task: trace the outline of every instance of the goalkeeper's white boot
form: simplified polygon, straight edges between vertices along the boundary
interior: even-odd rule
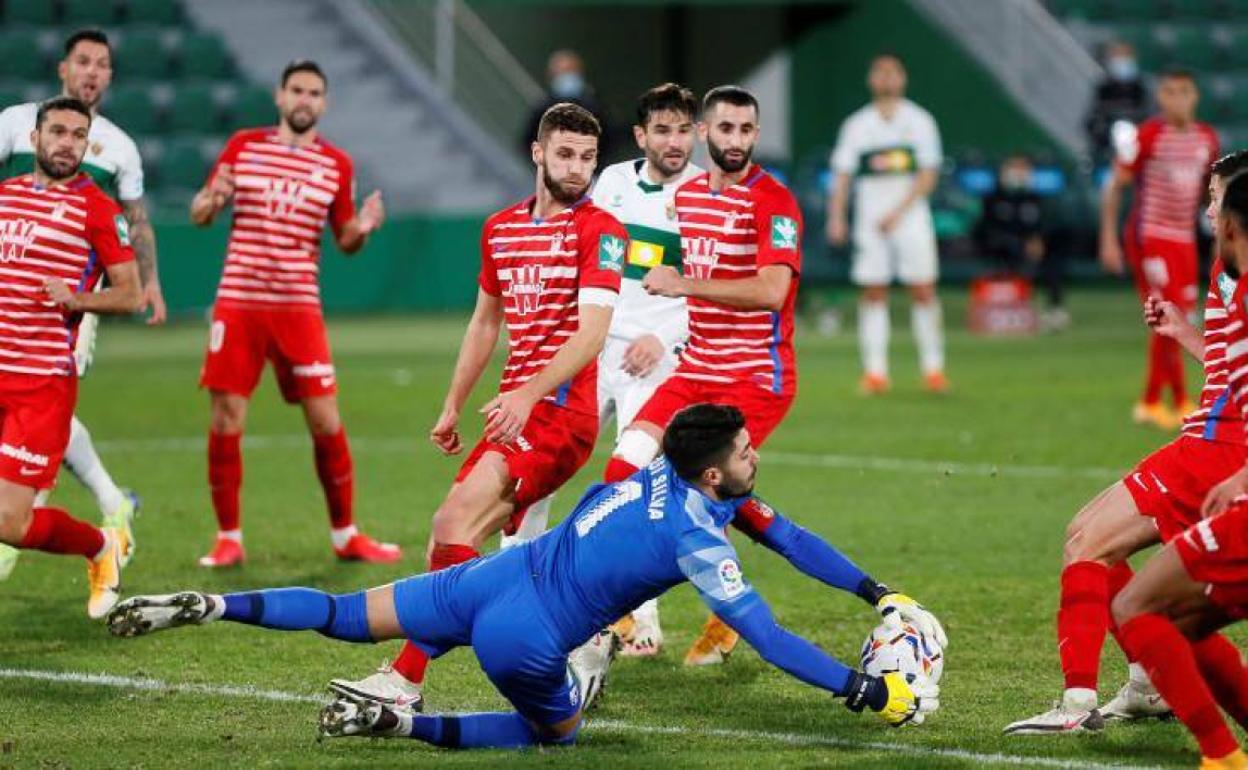
[[[133,597],[120,603],[109,613],[107,623],[110,631],[114,636],[131,637],[144,635],[157,631],[188,625],[199,625],[218,619],[224,611],[217,599],[209,595],[196,592],[182,592],[174,594],[139,596]]]
[[[372,674],[359,680],[332,679],[328,685],[330,690],[343,698],[355,701],[369,701],[401,710],[416,712],[423,711],[424,703],[421,685],[409,681],[393,670],[389,662],[385,662]]]
[[[658,655],[661,651],[663,640],[658,611],[657,600],[652,599],[644,603],[631,614],[632,623],[627,637],[621,636],[619,655],[627,657],[649,657]]]
[[[1100,710],[1105,719],[1129,721],[1152,718],[1164,720],[1172,718],[1174,714],[1166,702],[1149,681],[1129,680],[1107,704]]]
[[[582,710],[588,710],[594,705],[605,689],[610,665],[618,648],[618,638],[614,632],[608,629],[599,632],[579,647],[570,652],[568,658],[568,668],[574,679],[578,688]]]
[[[361,737],[396,737],[410,734],[412,720],[409,712],[369,699],[341,695],[331,686],[331,690],[337,694],[336,698],[321,710],[318,721],[318,739],[356,736]]]
[[[21,551],[14,547],[0,542],[0,582],[8,579],[16,567]]]
[[[1074,697],[1066,696],[1055,704],[1052,709],[1027,719],[1017,721],[1007,726],[1003,732],[1008,735],[1035,735],[1068,734],[1101,731],[1105,725],[1104,717],[1096,708],[1095,693],[1089,689],[1090,696],[1086,694]]]

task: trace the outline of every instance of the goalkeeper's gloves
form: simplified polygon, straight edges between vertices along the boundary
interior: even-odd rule
[[[936,617],[911,597],[894,591],[888,591],[878,598],[875,607],[885,621],[894,624],[899,628],[903,622],[912,625],[926,637],[932,640],[943,650],[947,644],[947,636],[942,626]]]
[[[860,712],[868,706],[878,713],[881,719],[891,726],[898,727],[908,724],[922,724],[928,714],[937,710],[939,706],[939,687],[924,678],[904,675],[898,672],[890,672],[881,677],[875,677],[859,673],[851,683],[851,690],[846,699],[846,705],[851,711]]]

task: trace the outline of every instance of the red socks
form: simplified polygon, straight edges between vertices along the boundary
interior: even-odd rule
[[[340,427],[334,435],[313,435],[316,470],[326,498],[332,527],[338,530],[353,524],[353,463],[344,429]]]
[[[429,660],[426,653],[408,641],[403,646],[399,654],[392,663],[392,670],[411,683],[422,683]],[[435,572],[479,557],[480,553],[469,545],[435,543],[430,555],[429,572]]]
[[[625,479],[637,472],[639,468],[620,458],[612,456],[608,462],[604,472],[604,481],[607,483],[614,483]]]
[[[1248,728],[1248,670],[1238,649],[1223,634],[1213,634],[1198,642],[1191,644],[1198,668],[1213,696],[1222,709],[1243,727]]]
[[[1101,650],[1110,619],[1109,606],[1109,568],[1096,562],[1082,561],[1067,565],[1062,572],[1060,608],[1057,617],[1058,645],[1066,688],[1083,688],[1096,690]]]
[[[1187,399],[1182,353],[1177,341],[1155,334],[1150,334],[1149,341],[1147,378],[1143,401],[1147,404],[1155,403],[1161,400],[1163,389],[1168,385],[1171,389],[1176,407]]]
[[[1110,567],[1108,574],[1108,602],[1112,604],[1113,599],[1129,582],[1135,573],[1125,560]],[[1137,662],[1131,655],[1123,642],[1120,631],[1111,613],[1109,623],[1109,630],[1118,645],[1123,651],[1129,663]]]
[[[105,534],[96,527],[73,517],[62,509],[50,507],[42,507],[33,509],[31,523],[19,546],[23,549],[37,550],[58,554],[77,554],[92,560],[105,546]]]
[[[239,530],[240,525],[240,491],[242,480],[242,464],[240,447],[241,435],[210,432],[208,444],[208,477],[212,501],[218,524],[218,530],[223,532]]]
[[[1223,719],[1196,661],[1192,646],[1169,621],[1156,614],[1144,614],[1131,619],[1121,627],[1124,640],[1137,660],[1143,665],[1152,682],[1176,715],[1196,738],[1205,757],[1221,758],[1237,750],[1238,744]],[[1224,655],[1218,654],[1209,657],[1221,659],[1225,664]]]

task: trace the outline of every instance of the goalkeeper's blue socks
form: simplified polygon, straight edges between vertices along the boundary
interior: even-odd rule
[[[481,748],[518,748],[536,745],[561,745],[574,743],[578,729],[562,739],[542,739],[528,721],[516,712],[490,712],[456,715],[411,715],[410,737],[444,748],[462,749]]]
[[[229,594],[218,598],[225,607],[220,619],[279,630],[314,630],[330,638],[353,642],[373,642],[368,627],[366,597],[365,591],[343,595],[333,595],[309,588],[282,588]]]

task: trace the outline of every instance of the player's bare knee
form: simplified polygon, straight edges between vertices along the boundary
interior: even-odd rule
[[[211,404],[211,428],[214,433],[223,434],[234,434],[241,433],[245,426],[247,403],[245,398],[222,393],[213,393]]]
[[[14,546],[19,545],[24,539],[32,521],[32,511],[30,507],[0,502],[0,541]]]
[[[887,301],[889,287],[885,285],[879,286],[866,286],[862,288],[861,295],[862,302],[875,303]]]
[[[909,287],[909,291],[913,302],[917,304],[926,304],[935,300],[936,296],[933,284],[916,284]]]
[[[1133,581],[1123,588],[1112,600],[1110,610],[1115,623],[1120,626],[1133,618],[1146,613],[1155,612],[1159,605],[1146,591],[1141,590],[1139,584]]]
[[[342,424],[339,410],[335,398],[331,396],[308,398],[303,403],[306,424],[313,435],[335,435],[341,428]]]

